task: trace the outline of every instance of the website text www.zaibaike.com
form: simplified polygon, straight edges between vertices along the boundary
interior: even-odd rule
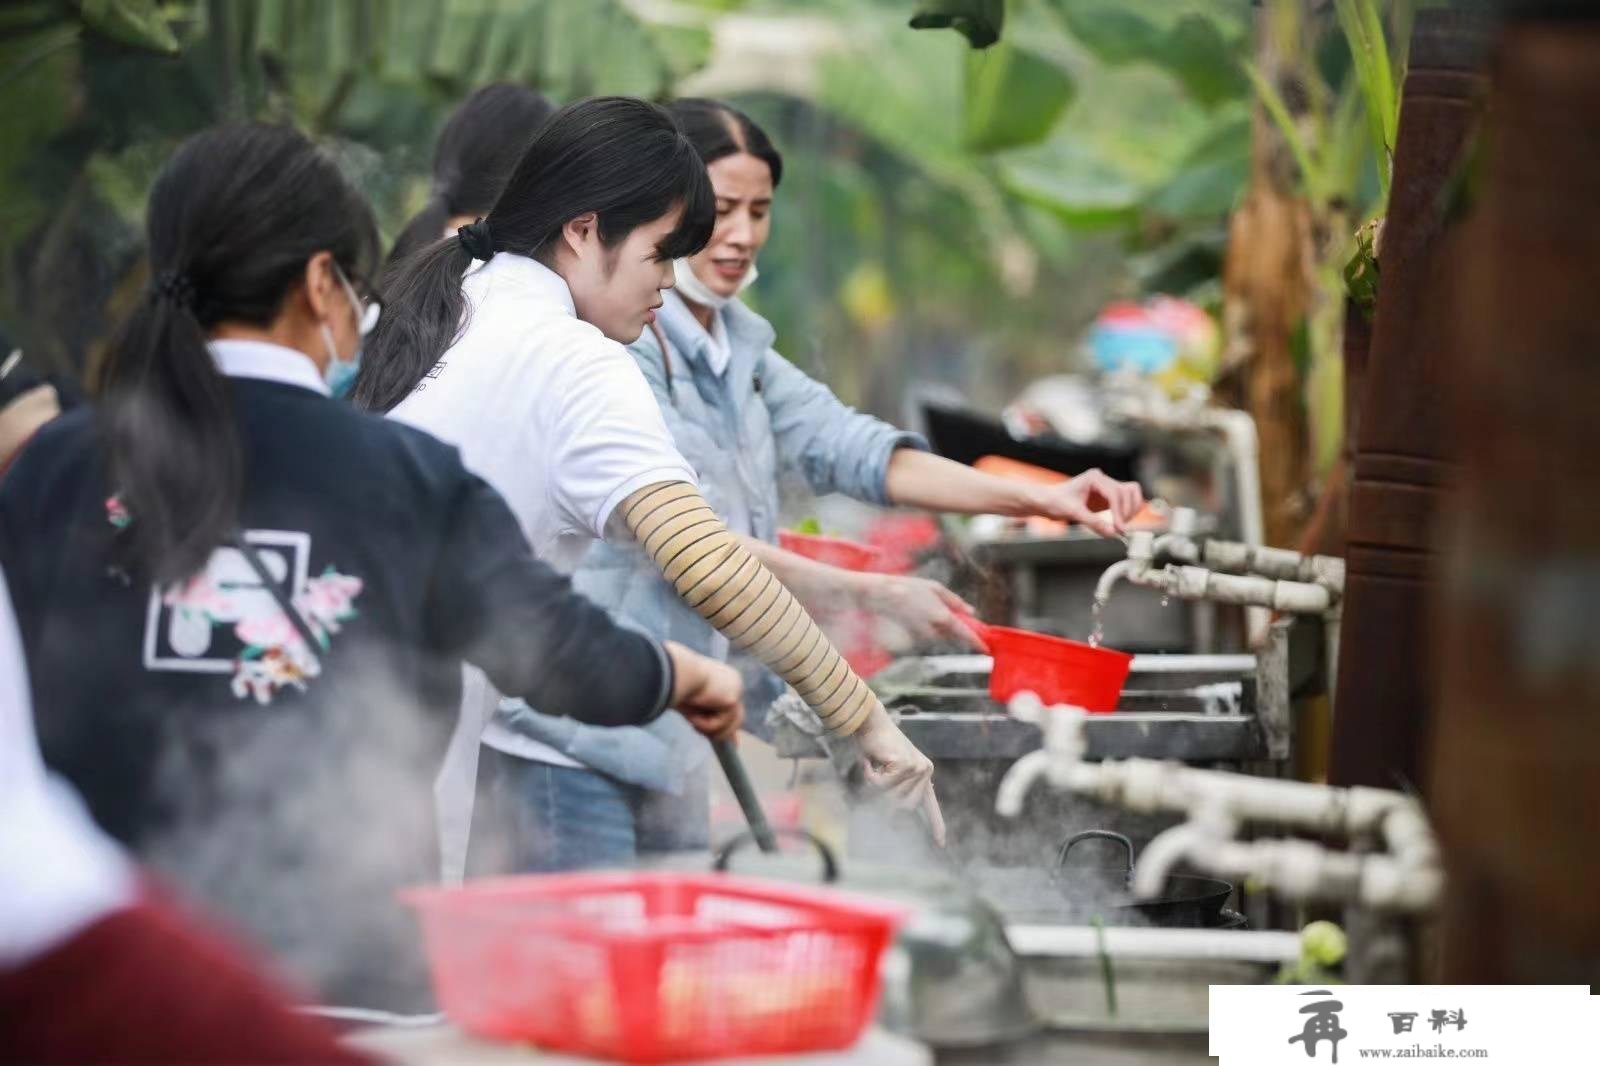
[[[1359,1057],[1366,1059],[1385,1059],[1408,1060],[1431,1059],[1472,1059],[1483,1060],[1489,1057],[1487,1049],[1481,1048],[1458,1048],[1437,1044],[1430,1046],[1415,1044],[1410,1048],[1357,1048]]]

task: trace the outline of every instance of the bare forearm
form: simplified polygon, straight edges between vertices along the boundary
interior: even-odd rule
[[[741,543],[785,585],[809,612],[816,614],[831,614],[843,607],[859,605],[868,594],[871,575],[860,574],[813,560],[753,537],[740,536]]]
[[[1013,517],[1037,516],[1082,524],[1101,536],[1117,536],[1141,509],[1145,500],[1138,482],[1118,482],[1095,468],[1050,484],[994,476],[939,457],[909,449],[900,449],[892,456],[887,473],[887,493],[892,502],[933,510],[973,514],[998,514]]]
[[[902,447],[891,456],[886,479],[887,494],[894,504],[942,512],[969,514],[994,514],[1021,517],[1042,513],[1036,487],[1027,483],[1001,478],[929,453]]]

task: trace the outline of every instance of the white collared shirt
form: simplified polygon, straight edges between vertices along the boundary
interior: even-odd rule
[[[626,349],[577,317],[567,284],[559,275],[530,258],[502,252],[469,272],[462,283],[468,304],[466,329],[417,387],[390,415],[459,447],[467,467],[484,478],[506,498],[537,555],[566,572],[574,569],[593,539],[603,537],[615,506],[641,487],[667,481],[696,482],[695,471],[678,452],[647,381]]]
[[[306,388],[326,396],[330,394],[329,387],[311,357],[300,351],[270,342],[241,339],[221,339],[209,342],[208,348],[220,371],[227,376],[260,379]]]
[[[718,377],[724,376],[732,358],[731,346],[722,309],[713,310],[711,328],[708,333],[710,343],[707,349],[707,360],[710,367]]]

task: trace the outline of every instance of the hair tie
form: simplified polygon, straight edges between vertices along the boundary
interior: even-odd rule
[[[153,291],[157,298],[163,299],[177,306],[192,309],[196,302],[196,294],[193,284],[184,273],[169,270],[160,273],[153,279]]]
[[[477,260],[488,261],[495,255],[491,231],[487,220],[480,217],[476,222],[458,228],[457,235],[463,247]]]

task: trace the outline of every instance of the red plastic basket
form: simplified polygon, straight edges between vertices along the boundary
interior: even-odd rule
[[[474,1035],[595,1057],[641,1063],[839,1049],[854,1045],[876,1010],[879,960],[902,916],[896,909],[834,892],[717,874],[613,873],[538,875],[471,882],[458,888],[412,888],[401,895],[418,911],[438,1001],[453,1022]]]

